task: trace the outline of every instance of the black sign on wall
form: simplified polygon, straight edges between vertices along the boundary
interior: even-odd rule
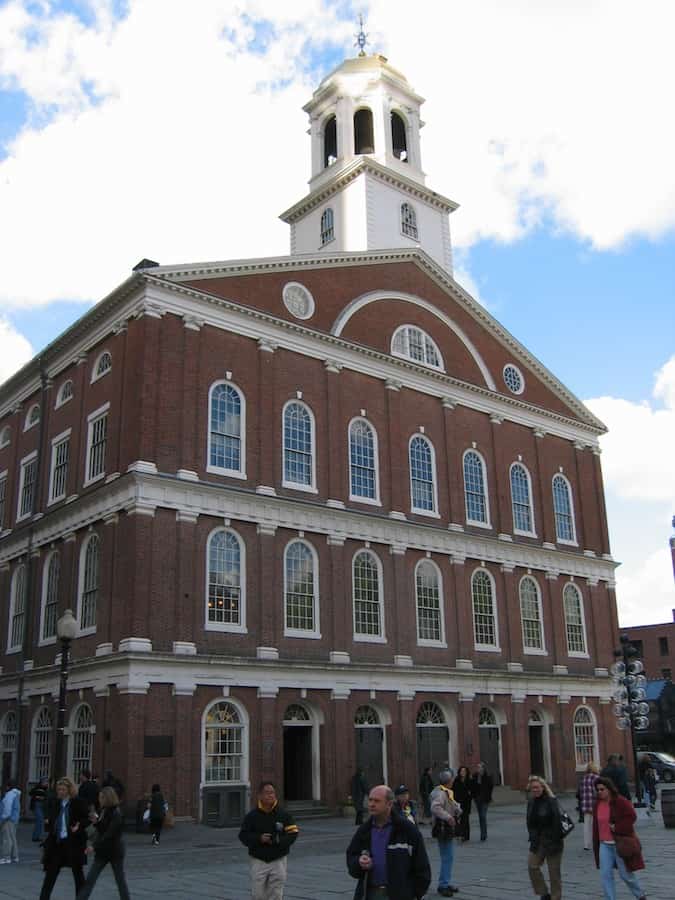
[[[173,736],[169,735],[164,735],[154,736],[146,735],[144,738],[144,758],[168,758],[173,757]]]

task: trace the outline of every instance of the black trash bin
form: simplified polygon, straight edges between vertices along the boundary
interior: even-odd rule
[[[661,789],[661,809],[665,828],[675,828],[675,789],[671,788],[667,789]]]

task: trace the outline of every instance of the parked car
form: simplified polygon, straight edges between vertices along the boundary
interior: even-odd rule
[[[660,781],[669,783],[675,781],[675,757],[667,753],[651,751],[646,751],[638,754],[639,763],[643,758],[647,757],[651,765],[654,769]]]

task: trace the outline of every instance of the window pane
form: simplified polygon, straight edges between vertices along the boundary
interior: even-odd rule
[[[19,513],[20,517],[26,516],[32,513],[34,496],[37,461],[33,459],[23,465],[23,475],[22,490]]]
[[[231,704],[223,702],[210,710],[207,718],[205,730],[205,782],[210,783],[223,783],[240,781],[242,777],[243,749],[243,729],[237,711]]]
[[[525,578],[521,581],[520,590],[520,597],[524,647],[528,649],[543,649],[543,641],[538,590],[534,579]]]
[[[107,428],[107,421],[108,417],[106,413],[93,420],[89,425],[89,436],[90,440],[89,447],[88,476],[88,481],[101,476],[105,471],[105,460]]]
[[[212,536],[209,546],[208,607],[208,621],[212,623],[241,625],[241,561],[240,545],[236,536],[229,532],[219,532]]]
[[[350,467],[351,495],[371,499],[376,499],[376,481],[374,440],[373,431],[365,421],[355,421],[350,428]]]
[[[20,565],[15,574],[13,588],[14,592],[13,601],[13,612],[11,626],[10,647],[13,648],[21,647],[23,642],[25,625],[25,609],[26,599],[27,577],[26,566]]]
[[[92,628],[96,626],[99,583],[99,546],[100,542],[98,536],[94,535],[88,541],[85,553],[84,562],[83,589],[81,602],[80,625],[82,629]]]
[[[230,385],[218,385],[212,390],[211,403],[210,466],[241,472],[241,398],[238,391]]]
[[[381,622],[378,569],[374,560],[370,554],[363,552],[356,555],[353,566],[355,633],[360,634],[380,636],[381,632]]]
[[[513,465],[511,469],[511,486],[514,529],[520,531],[532,533],[532,518],[529,481],[527,473],[524,467],[520,465]]]
[[[310,549],[304,544],[300,542],[295,542],[286,549],[286,628],[313,631],[315,627],[314,620],[315,592],[314,558]]]
[[[434,511],[435,504],[434,491],[432,452],[430,446],[427,441],[419,437],[414,437],[410,445],[410,467],[412,502],[413,508],[428,511]]]
[[[54,553],[50,559],[47,571],[47,579],[43,620],[43,624],[42,639],[45,640],[56,636],[56,625],[58,610],[58,590],[60,571],[60,558],[58,553]]]
[[[553,480],[553,495],[556,530],[556,536],[558,540],[575,541],[569,486],[563,477],[558,475]]]
[[[50,499],[55,500],[66,495],[69,454],[69,446],[70,442],[69,438],[65,438],[53,447],[52,463],[53,467]]]
[[[580,597],[574,585],[569,584],[565,587],[563,597],[567,639],[568,647],[568,652],[573,652],[586,653],[583,619],[583,615]]]
[[[440,597],[438,574],[434,566],[429,563],[419,563],[416,572],[416,581],[418,632],[419,638],[423,640],[442,641]]]
[[[464,455],[464,463],[465,499],[467,520],[487,524],[487,508],[483,467],[481,459],[477,453],[469,451]]]
[[[476,645],[496,646],[496,632],[492,583],[486,572],[478,572],[473,575],[472,584],[473,614],[474,620],[474,636]]]
[[[287,406],[284,415],[284,481],[291,483],[312,486],[312,426],[310,416],[306,408],[300,404],[292,403]]]

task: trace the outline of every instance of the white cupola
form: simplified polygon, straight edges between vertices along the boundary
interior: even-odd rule
[[[375,54],[346,60],[323,80],[304,109],[309,114],[312,155],[310,191],[301,201],[282,214],[281,219],[291,225],[291,254],[350,252],[420,246],[444,268],[451,272],[452,260],[448,215],[458,207],[455,203],[426,188],[420,149],[420,109],[424,100],[412,90],[404,75],[390,65],[385,57]]]

